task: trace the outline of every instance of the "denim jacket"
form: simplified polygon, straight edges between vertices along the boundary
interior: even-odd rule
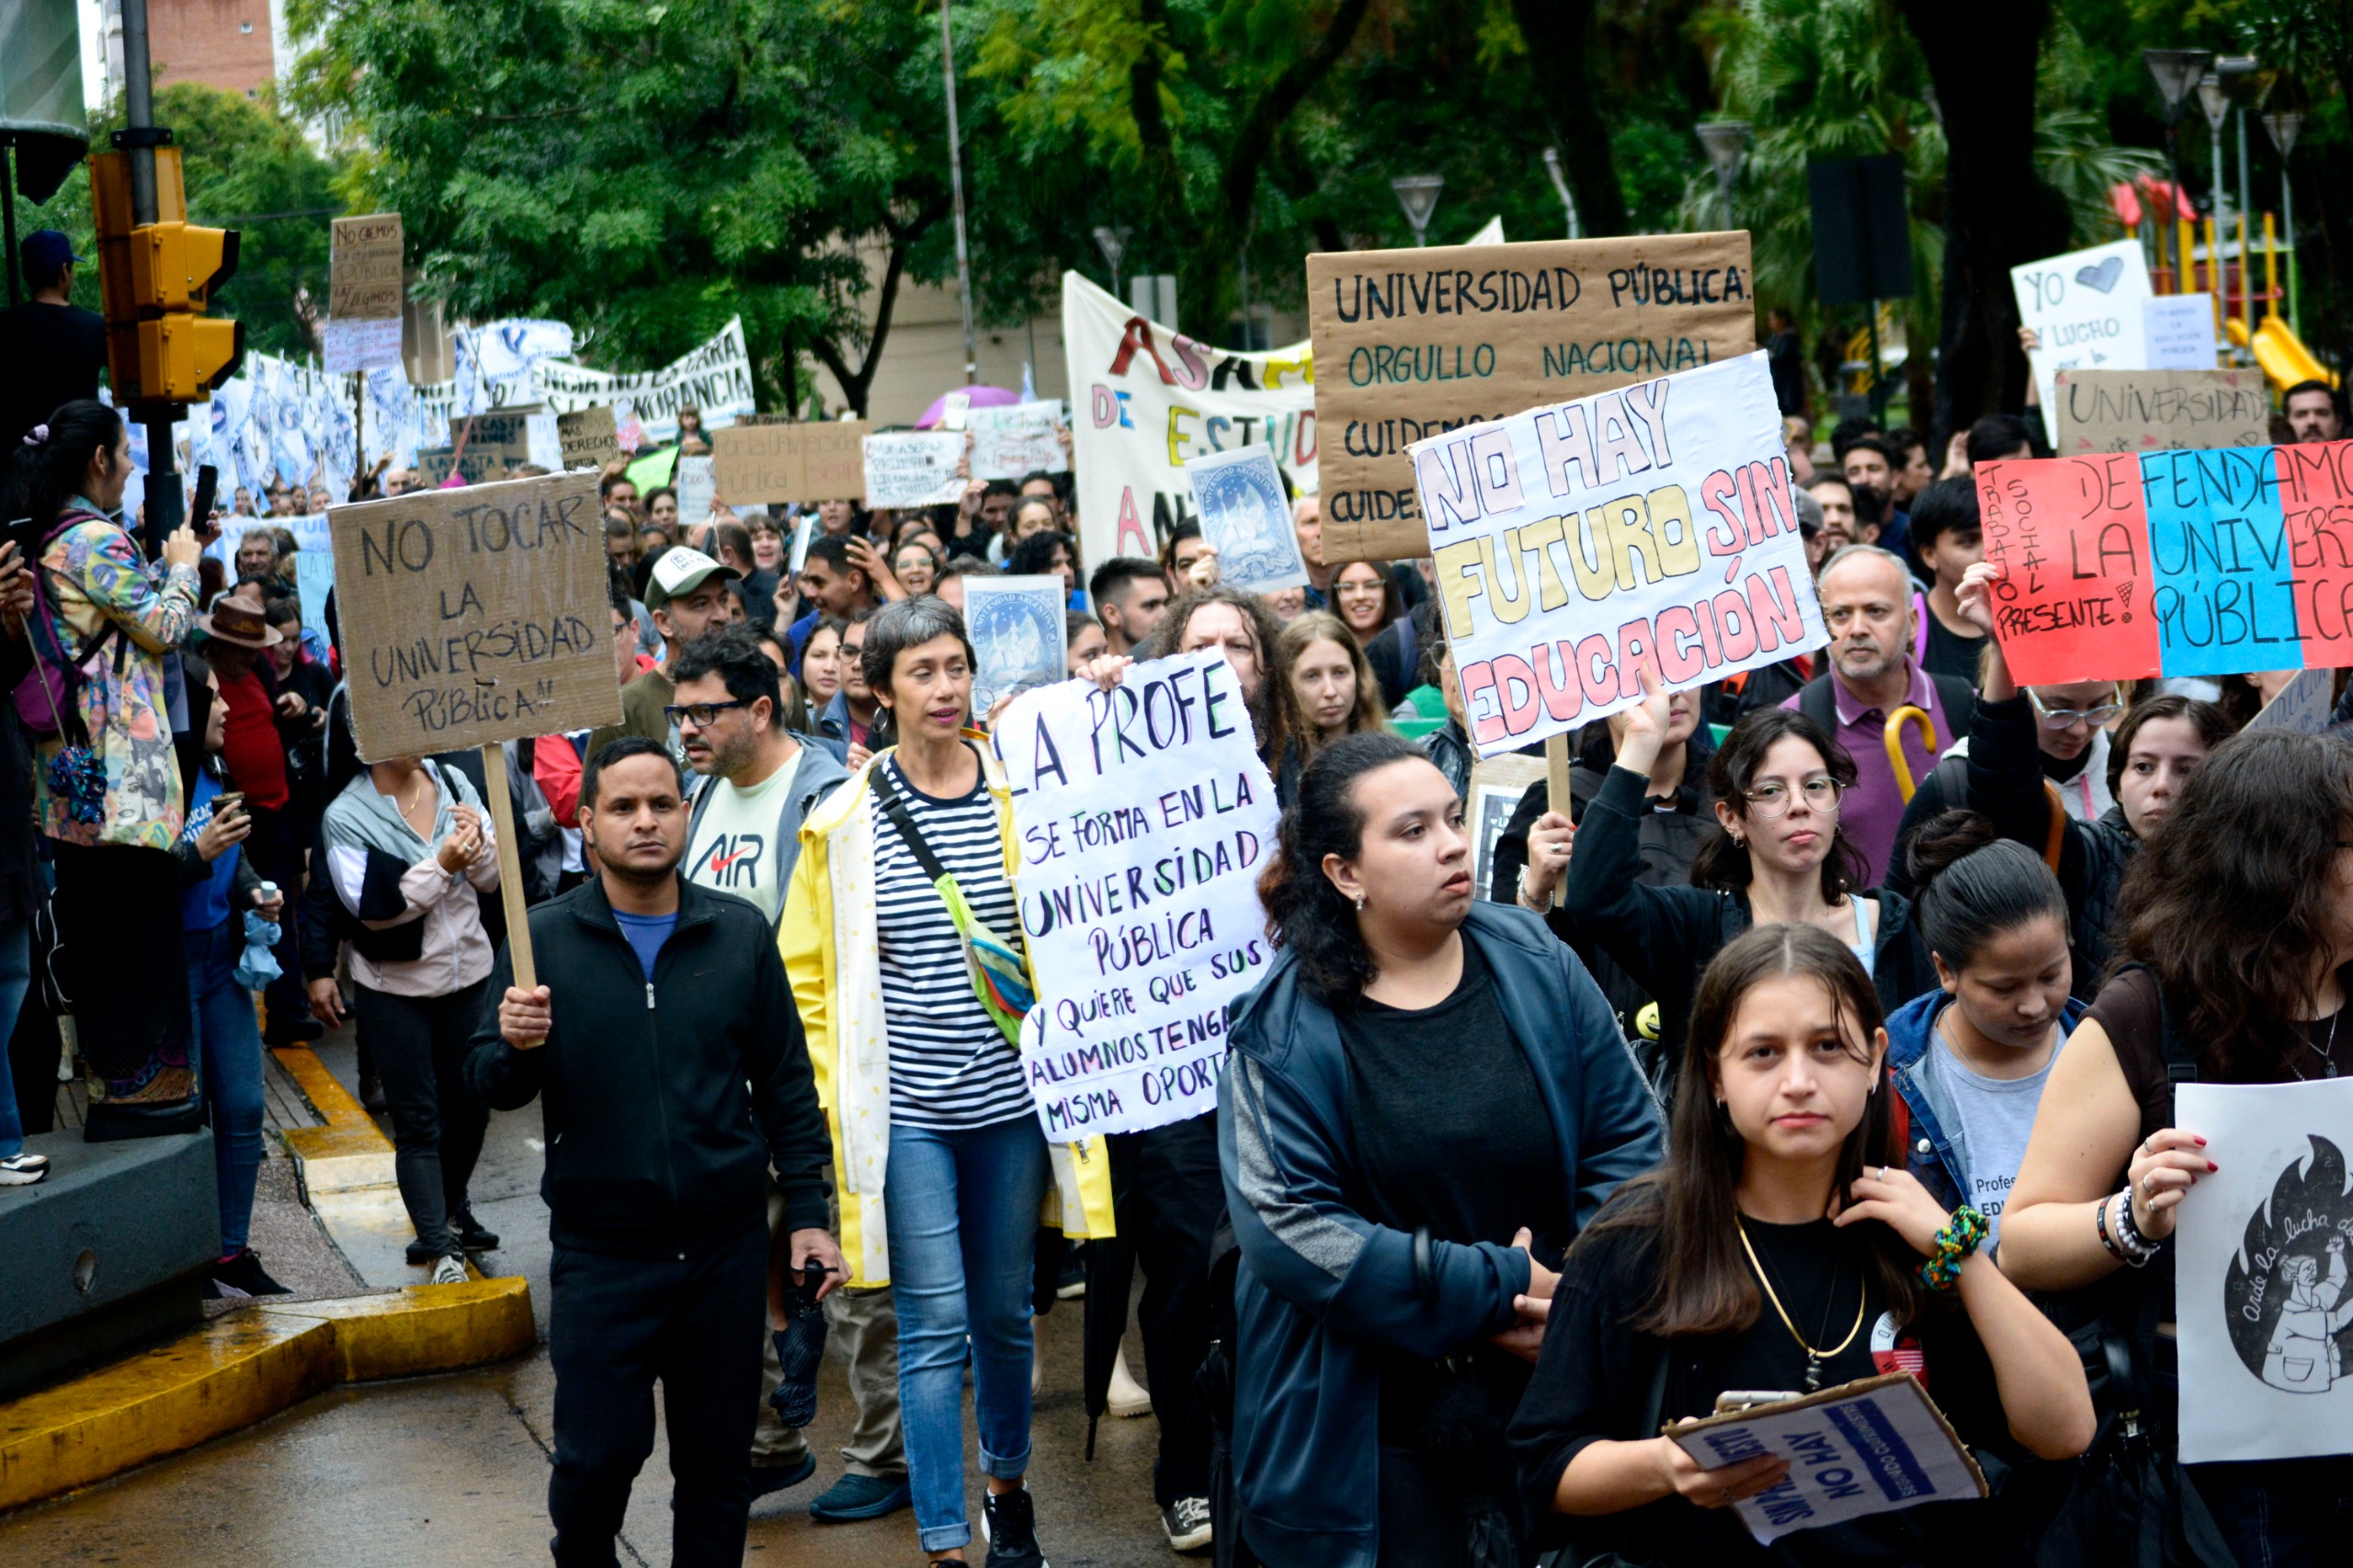
[[[1955,1110],[1926,1067],[1938,1017],[1953,998],[1939,988],[1915,997],[1887,1017],[1889,1074],[1898,1096],[1898,1130],[1903,1139],[1907,1168],[1947,1210],[1960,1206],[1969,1187],[1949,1128],[1958,1122]],[[2060,1017],[2063,1036],[2071,1035],[2088,1008],[2081,1000],[2070,996]]]

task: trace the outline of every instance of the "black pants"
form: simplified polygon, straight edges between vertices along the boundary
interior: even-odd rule
[[[738,1568],[744,1555],[752,1484],[749,1457],[760,1392],[768,1233],[756,1222],[736,1238],[682,1256],[648,1260],[554,1248],[551,1267],[551,1358],[555,1375],[554,1461],[548,1496],[557,1568],[611,1568],[631,1485],[653,1447],[654,1381],[661,1381],[673,1482],[673,1568]]]
[[[464,1080],[462,1066],[480,1018],[486,979],[444,996],[423,998],[376,991],[354,982],[351,999],[358,1029],[368,1043],[389,1101],[396,1152],[395,1169],[401,1194],[419,1240],[435,1258],[460,1252],[447,1221],[466,1206],[468,1184],[483,1146],[488,1113]]]
[[[1210,1242],[1226,1202],[1219,1168],[1214,1115],[1202,1115],[1147,1131],[1108,1139],[1118,1233],[1131,1242],[1146,1281],[1138,1316],[1160,1445],[1154,1477],[1156,1501],[1164,1506],[1182,1497],[1209,1495],[1211,1421],[1195,1385],[1213,1334],[1208,1273]]]
[[[280,939],[271,950],[282,972],[268,983],[264,994],[267,1021],[267,1043],[280,1044],[291,1042],[289,1025],[310,1017],[301,961],[297,920],[301,893],[302,855],[286,812],[255,806],[249,809],[254,824],[244,847],[257,876],[277,885],[286,902],[278,922]]]

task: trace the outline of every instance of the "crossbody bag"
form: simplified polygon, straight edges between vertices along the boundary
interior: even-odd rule
[[[974,915],[956,881],[921,833],[905,803],[890,781],[886,767],[875,766],[869,777],[880,804],[938,893],[959,936],[970,981],[977,999],[1008,1041],[1017,1044],[1023,1019],[1035,1005],[1034,991],[1022,952],[995,937]]]

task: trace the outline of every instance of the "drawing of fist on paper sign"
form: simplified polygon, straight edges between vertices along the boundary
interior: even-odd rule
[[[1447,433],[1410,448],[1440,597],[1478,756],[1495,756],[1640,702],[1642,666],[1654,664],[1668,690],[1687,689],[1822,646],[1828,639],[1804,556],[1777,403],[1762,352]]]

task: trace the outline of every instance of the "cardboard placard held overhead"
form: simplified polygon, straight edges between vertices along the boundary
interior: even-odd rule
[[[531,462],[552,471],[563,466],[559,416],[537,407],[497,410],[452,418],[449,424],[452,449],[461,446],[469,455],[478,449],[502,465],[502,470]]]
[[[2269,397],[2261,371],[2251,369],[2130,370],[2062,369],[2055,374],[2055,451],[2062,457],[2086,454],[2260,447],[2269,441]]]
[[[1329,563],[1428,554],[1408,446],[1449,430],[1733,358],[1756,348],[1748,233],[1737,232],[1312,255],[1307,257],[1324,553]]]
[[[574,473],[409,494],[332,510],[338,608],[356,736],[361,756],[369,760],[444,752],[617,722],[620,714],[607,609],[607,571],[594,474]]]
[[[557,415],[557,426],[563,463],[564,469],[598,469],[620,457],[614,410],[609,406],[601,405]]]
[[[402,217],[397,213],[334,219],[331,228],[328,315],[333,320],[399,320],[404,303],[403,259],[404,235]]]
[[[417,449],[415,465],[422,483],[427,487],[439,487],[455,472],[470,485],[501,481],[505,476],[508,462],[501,449],[469,443],[461,454],[450,446]]]
[[[872,426],[865,420],[739,426],[712,433],[714,472],[718,494],[731,505],[860,499],[864,494],[863,443]]]

